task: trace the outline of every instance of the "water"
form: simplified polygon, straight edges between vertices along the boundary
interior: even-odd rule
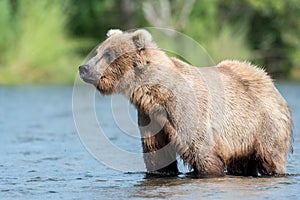
[[[286,177],[256,178],[248,177],[237,177],[227,176],[223,178],[199,179],[191,178],[184,174],[175,177],[145,178],[145,172],[129,173],[115,170],[94,159],[84,147],[77,134],[72,115],[72,86],[0,86],[0,93],[0,153],[0,199],[125,199],[129,198],[138,199],[200,199],[204,198],[211,199],[251,198],[264,199],[300,199],[300,181],[300,135],[300,102],[300,84],[281,84],[277,85],[280,91],[290,104],[294,120],[294,154],[289,159],[287,170],[290,175]],[[101,124],[104,126],[109,139],[121,148],[131,151],[140,152],[141,148],[138,139],[128,139],[128,135],[123,134],[113,122],[111,116],[105,117],[100,112]],[[111,99],[96,94],[96,99],[100,106]],[[128,158],[124,157],[119,161],[120,165],[128,163]]]

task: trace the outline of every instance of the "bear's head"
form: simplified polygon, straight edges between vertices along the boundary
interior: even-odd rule
[[[108,37],[97,49],[96,55],[83,65],[82,64],[79,68],[80,77],[86,82],[92,84],[103,94],[121,93],[136,83],[139,76],[145,67],[149,66],[151,63],[156,61],[152,58],[160,51],[152,40],[152,35],[147,31],[142,29],[131,32],[123,32],[120,30],[110,30],[107,34]]]

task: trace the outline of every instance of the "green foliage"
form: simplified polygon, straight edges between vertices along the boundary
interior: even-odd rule
[[[79,0],[69,0],[70,4],[71,10],[69,14],[70,18],[69,27],[74,34],[74,35],[82,37],[93,37],[99,40],[102,35],[103,38],[105,34],[101,33],[110,28],[109,24],[114,24],[113,22],[114,18],[112,17],[114,13],[113,12],[115,5],[115,1],[109,0],[100,0],[102,1],[94,0],[85,1]]]
[[[259,10],[264,13],[268,13],[275,12],[279,13],[284,11],[284,7],[285,5],[284,1],[265,0],[248,0],[249,4],[255,8],[255,9]]]
[[[252,60],[257,63],[264,66],[275,78],[286,78],[291,76],[292,69],[298,66],[299,61],[298,57],[300,48],[300,26],[299,22],[300,14],[300,0],[273,1],[271,0],[233,0],[229,1],[220,1],[222,18],[228,21],[232,24],[236,24],[243,15],[243,19],[248,28],[247,39],[248,43],[253,51]]]
[[[2,52],[10,46],[9,41],[12,41],[13,27],[11,23],[10,23],[13,19],[12,17],[11,8],[10,4],[8,0],[1,0],[0,3],[0,27],[3,27],[1,28],[0,37],[0,51]]]
[[[223,26],[221,30],[215,35],[211,35],[211,38],[205,42],[204,41],[204,46],[210,54],[211,56],[217,63],[223,60],[230,59],[246,60],[250,60],[251,58],[251,50],[246,40],[246,28],[242,28],[241,30],[236,32],[229,24]]]
[[[17,11],[13,13],[13,11],[7,0],[1,0],[0,10],[6,10],[6,13],[0,12],[4,16],[1,21],[1,31],[9,27],[6,32],[1,32],[1,38],[6,41],[0,47],[2,51],[0,63],[0,83],[29,82],[69,82],[73,80],[76,73],[76,66],[80,64],[80,58],[75,54],[75,50],[79,47],[77,42],[68,38],[66,27],[67,19],[64,13],[62,2],[58,0],[45,0],[41,1],[29,0],[18,1]]]
[[[251,59],[251,51],[249,46],[247,43],[247,27],[240,22],[236,24],[231,24],[227,22],[220,21],[220,14],[221,10],[218,6],[218,1],[214,0],[205,0],[203,1],[196,1],[194,8],[189,21],[185,30],[185,33],[198,41],[208,52],[212,58],[216,63],[222,60],[227,59],[236,59],[247,60]]]
[[[71,83],[77,73],[77,67],[92,48],[105,39],[107,30],[111,28],[120,28],[126,30],[141,27],[147,27],[151,22],[150,18],[145,17],[145,1],[133,0],[91,0],[87,1],[77,0],[0,0],[0,84],[9,83],[29,83],[34,82]],[[150,4],[162,12],[169,11],[166,15],[152,15],[152,21],[160,22],[164,20],[169,28],[174,28],[198,41],[208,52],[216,63],[224,59],[234,59],[249,60],[264,67],[276,78],[280,77],[300,79],[300,0],[275,1],[271,0],[191,0],[187,1],[173,0],[148,0],[148,9]],[[189,52],[189,47],[179,43],[177,47]],[[193,61],[198,59],[200,55],[190,55]],[[159,16],[168,16],[167,20]],[[168,9],[160,7],[169,5]],[[193,7],[185,7],[189,3]]]
[[[116,28],[125,30],[132,29],[139,27],[143,27],[146,23],[143,17],[143,13],[139,9],[142,1],[136,0],[90,0],[86,1],[80,0],[69,0],[69,3],[71,10],[69,14],[70,20],[69,27],[72,32],[75,36],[84,37],[94,38],[97,42],[104,40],[106,36],[107,31],[112,28]]]

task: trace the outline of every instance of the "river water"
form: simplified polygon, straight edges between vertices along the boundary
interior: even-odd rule
[[[146,178],[144,171],[134,172],[126,172],[117,170],[118,166],[113,167],[95,159],[89,152],[84,143],[80,138],[75,127],[72,109],[72,86],[0,86],[0,187],[0,199],[129,199],[238,199],[243,198],[248,199],[252,198],[261,199],[300,199],[300,112],[300,84],[280,83],[277,86],[290,105],[294,120],[294,153],[289,156],[289,162],[287,167],[288,177],[265,177],[261,178],[228,176],[221,178],[195,179],[183,173],[176,177],[158,177]],[[109,104],[112,98],[96,95],[95,99],[97,103],[96,108],[100,107],[101,112],[96,113],[110,140],[116,145],[128,151],[141,152],[141,147],[138,139],[133,136],[123,134],[119,127],[115,125],[110,115],[105,114],[105,109],[101,109],[101,105]],[[124,156],[117,159],[120,166],[126,165],[131,162],[129,158]],[[114,155],[107,154],[106,157],[114,159]],[[130,107],[130,116],[135,116]],[[185,173],[183,164],[180,168]]]

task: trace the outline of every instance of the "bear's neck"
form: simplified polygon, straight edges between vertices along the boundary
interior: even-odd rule
[[[126,80],[133,80],[123,89],[123,93],[138,109],[144,111],[142,112],[147,113],[153,108],[158,106],[165,106],[172,99],[173,95],[172,90],[179,83],[176,83],[176,77],[181,76],[175,68],[176,68],[173,61],[162,51],[157,49],[147,53],[149,54],[146,56],[151,58],[149,64],[139,68],[140,71],[132,73],[127,74]],[[172,79],[169,78],[172,77]]]
[[[163,108],[167,106],[168,103],[172,101],[172,99],[173,95],[171,91],[159,84],[146,84],[134,90],[131,94],[129,98],[132,103],[140,110],[144,112],[145,114],[149,114],[155,110],[163,110]]]

